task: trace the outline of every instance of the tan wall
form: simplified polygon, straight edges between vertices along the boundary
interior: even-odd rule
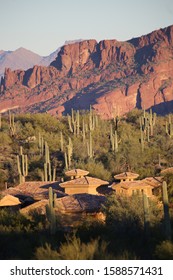
[[[129,189],[128,191],[128,195],[136,194],[140,194],[144,193],[148,196],[152,196],[152,189],[150,188],[143,188],[139,189],[141,188],[138,188],[134,189]]]
[[[65,188],[65,193],[70,195],[75,194],[85,193],[92,194],[98,194],[96,190],[96,187],[67,187],[69,188]]]
[[[117,187],[116,190],[116,194],[125,194],[131,196],[133,194],[141,194],[143,191],[147,196],[151,197],[149,196],[152,196],[152,189],[147,187],[146,189],[145,187],[140,189],[141,188],[135,188],[137,189],[132,188],[124,189],[120,187]]]

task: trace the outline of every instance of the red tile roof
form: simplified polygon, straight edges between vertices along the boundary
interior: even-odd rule
[[[74,180],[67,181],[59,184],[63,188],[70,186],[68,187],[81,185],[88,186],[98,186],[105,185],[109,184],[109,182],[99,179],[87,176],[85,176],[85,177],[73,179]]]
[[[59,198],[65,195],[63,191],[64,190],[59,187],[59,183],[57,182],[49,182],[31,181],[33,182],[28,182],[22,183],[15,187],[11,188],[8,189],[2,192],[2,195],[10,194],[11,195],[19,197],[21,196],[27,197],[31,197],[36,200],[45,199],[43,198],[48,198],[48,191],[49,187],[53,187],[52,188]]]
[[[79,169],[72,169],[74,170],[70,170],[65,172],[66,176],[70,176],[68,177],[75,176],[85,176],[89,174],[89,172],[85,170]]]

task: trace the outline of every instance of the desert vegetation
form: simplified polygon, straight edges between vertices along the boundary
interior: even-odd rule
[[[1,116],[0,129],[0,185],[1,191],[9,187],[13,187],[24,181],[59,181],[65,177],[64,173],[66,169],[77,168],[86,169],[93,176],[112,182],[115,174],[126,171],[131,171],[140,174],[140,178],[159,175],[162,169],[173,166],[173,115],[158,116],[151,111],[133,110],[124,117],[114,116],[113,120],[102,120],[94,112],[90,107],[90,111],[71,111],[71,114],[58,119],[48,114],[14,114],[10,112]],[[172,233],[168,232],[173,223],[172,205],[173,197],[173,183],[172,175],[166,174],[164,178],[168,192],[168,198],[164,198],[165,204],[169,202],[169,215],[165,214],[166,208],[158,207],[157,203],[151,200],[147,201],[143,197],[135,196],[130,198],[118,197],[114,194],[107,196],[107,201],[101,209],[105,216],[105,221],[94,221],[89,217],[68,233],[64,231],[59,220],[55,216],[50,203],[47,208],[47,216],[35,213],[30,217],[25,217],[18,212],[12,212],[7,209],[0,209],[0,231],[1,259],[129,259],[173,259],[173,252]]]

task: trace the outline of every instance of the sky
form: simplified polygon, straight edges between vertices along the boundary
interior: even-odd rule
[[[125,41],[129,39],[147,34],[157,29],[166,27],[173,24],[173,0],[0,0],[0,50],[14,50],[23,47],[43,56],[47,56],[59,47],[63,45],[65,41],[83,39],[95,39],[98,41],[106,39],[115,39],[121,41]]]

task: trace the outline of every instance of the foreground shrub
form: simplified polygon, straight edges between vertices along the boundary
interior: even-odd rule
[[[156,246],[155,252],[155,256],[157,259],[164,260],[173,260],[173,243],[170,241],[163,241],[161,244]]]
[[[48,243],[44,245],[46,246],[37,248],[36,251],[35,255],[36,259],[46,259],[73,260],[82,260],[103,259],[112,259],[112,257],[107,251],[107,243],[98,239],[92,240],[90,242],[86,243],[81,242],[80,238],[74,235],[71,237],[67,237],[65,243],[62,243],[58,251],[50,248],[52,247]]]

